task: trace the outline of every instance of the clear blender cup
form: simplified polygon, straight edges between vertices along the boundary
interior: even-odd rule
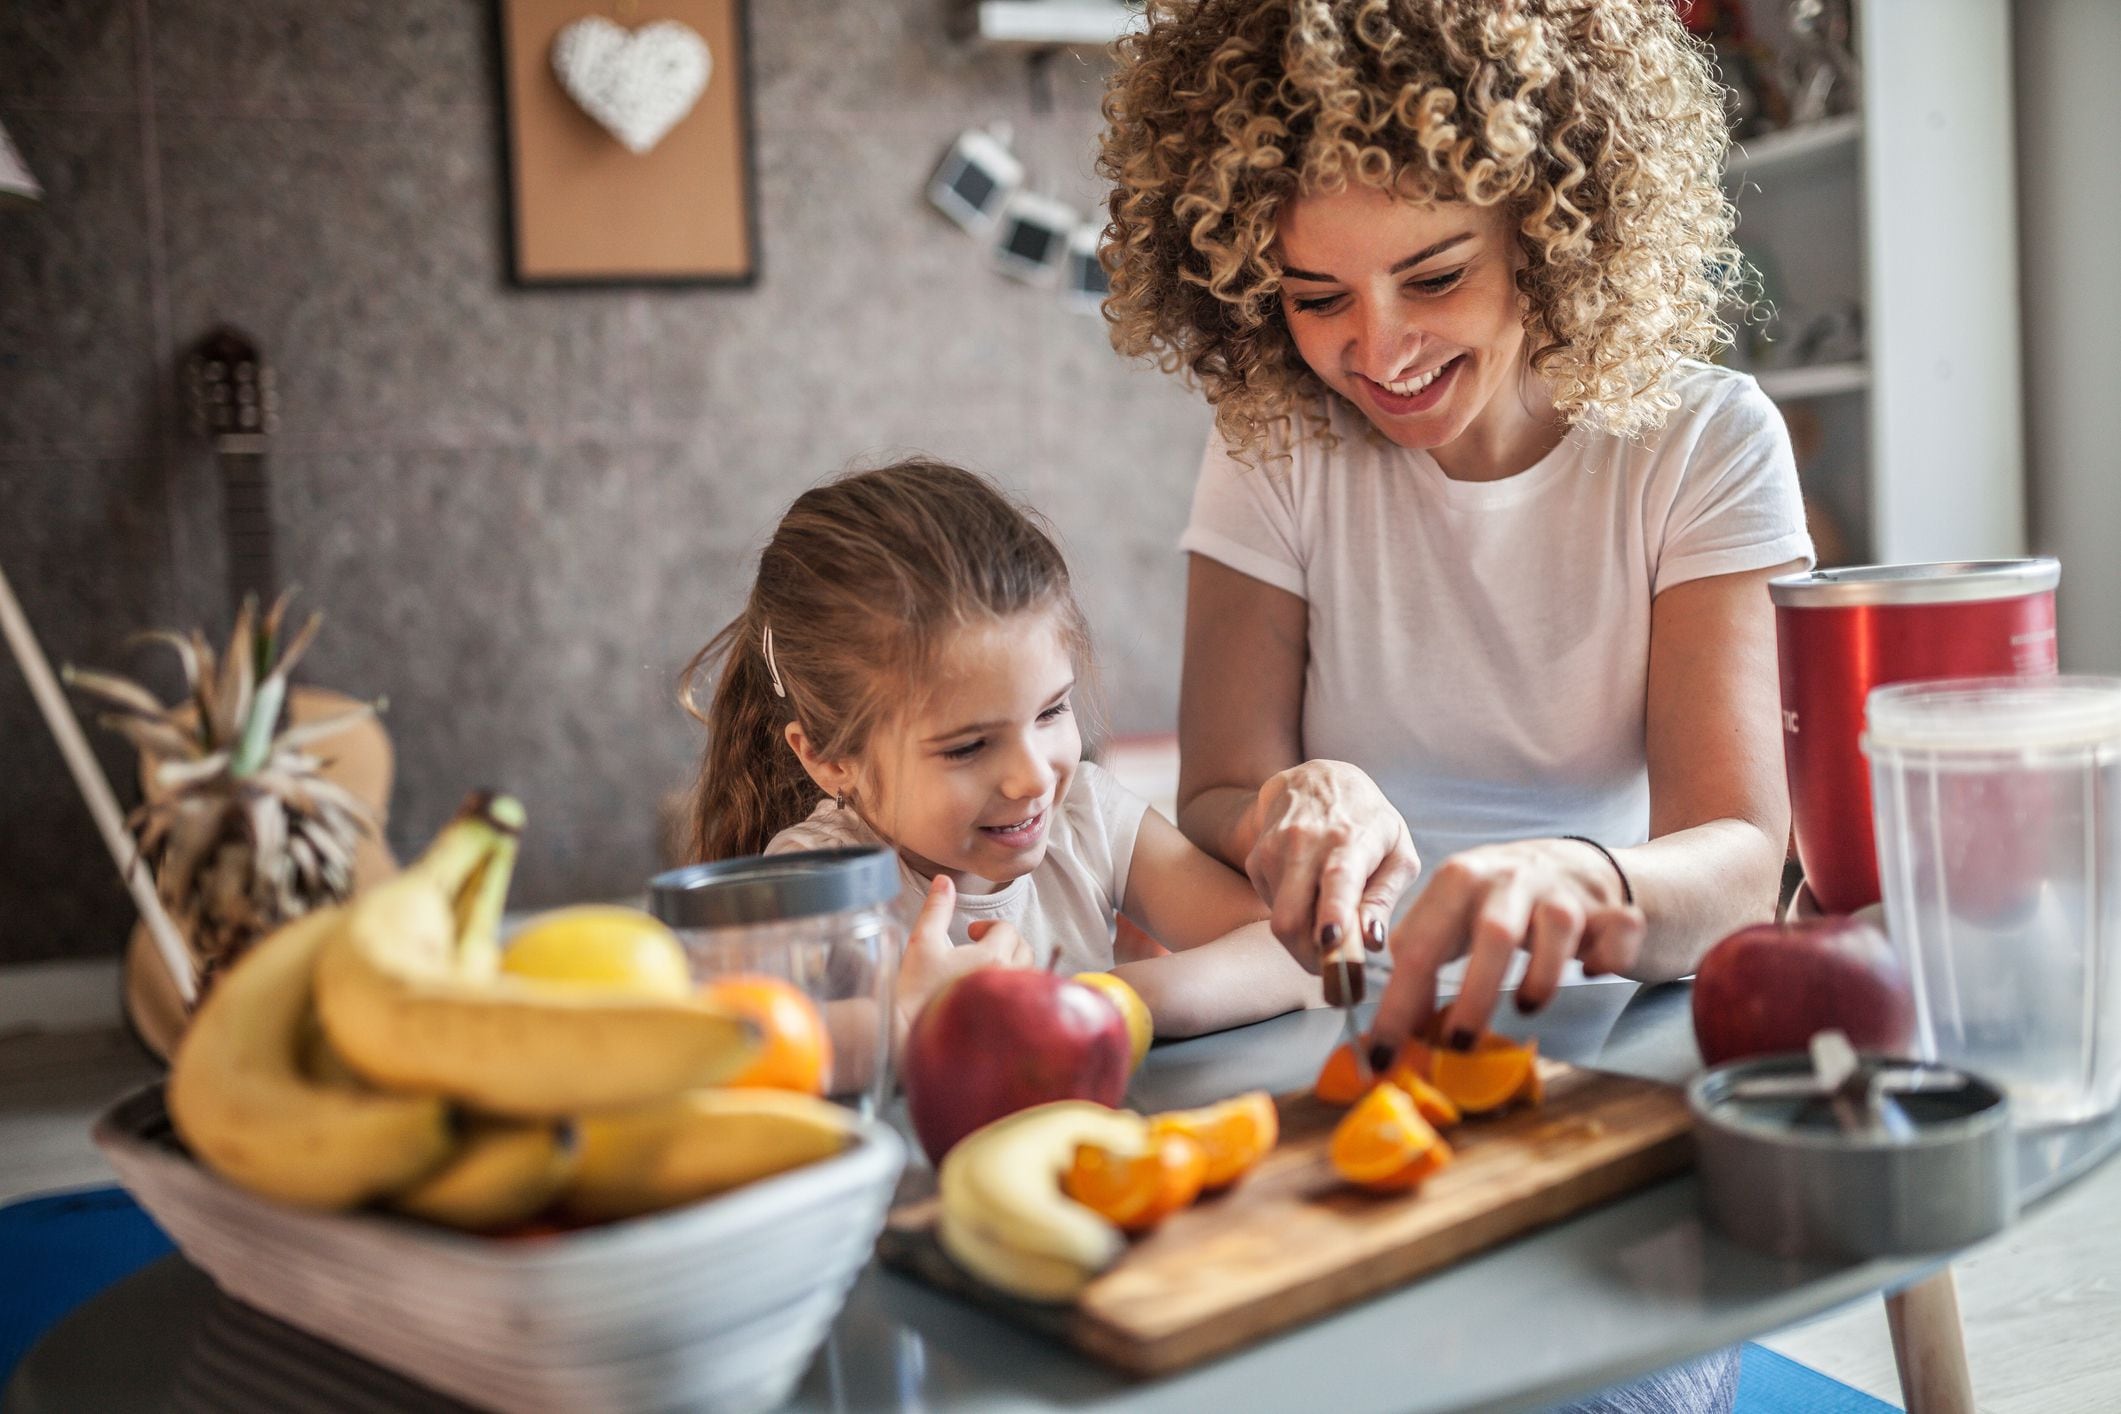
[[[739,975],[769,976],[791,984],[810,998],[824,1023],[829,1049],[826,1094],[866,1115],[875,1113],[891,1080],[894,985],[906,933],[894,906],[902,883],[896,854],[886,848],[832,849],[746,857],[682,867],[656,875],[650,882],[651,911],[677,932],[696,981]]]
[[[2121,679],[2067,677],[1951,680],[1880,687],[1868,696],[1864,746],[1870,762],[1878,860],[1889,933],[1914,985],[1919,1045],[1924,1058],[1960,1065],[2004,1084],[2021,1128],[2086,1121],[2112,1110],[2121,1099]]]

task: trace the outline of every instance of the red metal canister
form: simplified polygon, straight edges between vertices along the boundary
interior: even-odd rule
[[[1824,912],[1846,913],[1880,900],[1868,766],[1861,749],[1866,699],[1872,688],[1886,683],[1954,677],[2054,674],[2058,669],[2054,600],[2061,567],[2054,558],[1849,567],[1776,578],[1768,585],[1775,606],[1786,765],[1798,854],[1811,892]]]

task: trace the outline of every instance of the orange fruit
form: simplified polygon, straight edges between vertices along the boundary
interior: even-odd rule
[[[1329,1159],[1336,1173],[1353,1184],[1381,1191],[1410,1190],[1451,1160],[1450,1148],[1418,1111],[1411,1096],[1394,1084],[1379,1084],[1347,1113],[1336,1127],[1329,1144]]]
[[[1342,1043],[1329,1054],[1314,1083],[1314,1094],[1320,1101],[1334,1105],[1350,1105],[1360,1099],[1366,1091],[1357,1057],[1350,1043]]]
[[[1204,1108],[1151,1115],[1152,1134],[1177,1133],[1194,1139],[1207,1153],[1207,1166],[1203,1187],[1211,1191],[1233,1183],[1272,1150],[1279,1138],[1279,1116],[1272,1097],[1264,1091],[1254,1091]]]
[[[1458,1124],[1463,1117],[1460,1106],[1447,1094],[1424,1078],[1417,1070],[1411,1059],[1415,1047],[1410,1046],[1386,1077],[1388,1082],[1406,1092],[1423,1118],[1433,1125],[1441,1127]]]
[[[1536,1041],[1522,1043],[1484,1032],[1468,1052],[1411,1042],[1401,1064],[1425,1079],[1467,1115],[1496,1111],[1519,1099],[1537,1103],[1544,1093],[1537,1077]]]
[[[1153,1136],[1147,1153],[1122,1158],[1098,1146],[1080,1145],[1069,1170],[1063,1175],[1063,1190],[1071,1197],[1128,1231],[1142,1231],[1154,1226],[1194,1201],[1200,1192],[1207,1169],[1207,1154],[1200,1144],[1183,1134],[1171,1132]]]
[[[734,974],[710,979],[699,988],[700,998],[748,1018],[763,1036],[761,1052],[746,1069],[726,1082],[730,1086],[775,1088],[822,1095],[831,1069],[831,1044],[821,1015],[807,994],[780,978],[753,974]]]

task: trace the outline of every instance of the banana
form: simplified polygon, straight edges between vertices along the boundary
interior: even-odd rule
[[[852,1137],[852,1120],[847,1111],[814,1097],[775,1088],[698,1089],[652,1105],[585,1116],[579,1123],[580,1163],[564,1204],[573,1216],[593,1220],[624,1218],[676,1206],[840,1153]]]
[[[1140,1115],[1083,1101],[1058,1101],[1015,1112],[963,1138],[946,1156],[939,1175],[941,1207],[938,1235],[942,1247],[958,1263],[993,1286],[1029,1301],[1068,1302],[1124,1252],[1127,1239],[1117,1226],[1063,1194],[1060,1181],[1080,1145],[1098,1145],[1124,1157],[1144,1153],[1149,1145],[1149,1125]]]
[[[328,908],[303,916],[262,940],[216,984],[191,1022],[174,1058],[166,1099],[173,1124],[194,1154],[211,1169],[245,1188],[289,1203],[322,1208],[352,1207],[409,1186],[445,1161],[455,1143],[446,1105],[437,1098],[388,1095],[310,1077],[303,1069],[304,1029],[310,1022],[314,960],[344,928],[344,909]]]
[[[549,1207],[572,1182],[580,1149],[570,1126],[541,1123],[481,1122],[474,1125],[457,1154],[440,1171],[389,1201],[397,1211],[472,1232],[490,1232],[524,1222]]]
[[[514,799],[477,797],[410,870],[354,900],[342,929],[317,958],[316,1007],[333,1049],[363,1079],[389,1090],[454,1098],[498,1117],[546,1119],[646,1103],[738,1074],[760,1047],[758,1033],[747,1020],[696,998],[633,997],[501,974],[494,939],[523,812]]]

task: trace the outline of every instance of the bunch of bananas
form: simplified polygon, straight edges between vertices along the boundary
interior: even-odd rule
[[[315,911],[269,935],[216,983],[174,1057],[166,1101],[177,1132],[200,1162],[234,1183],[282,1202],[331,1210],[375,1203],[470,1231],[502,1230],[553,1208],[581,1220],[617,1219],[676,1205],[837,1153],[851,1140],[847,1113],[819,1098],[790,1091],[725,1087],[755,1056],[761,1039],[747,1019],[690,993],[656,995],[515,976],[502,969],[498,929],[524,813],[515,799],[476,794],[405,873],[338,906]]]

